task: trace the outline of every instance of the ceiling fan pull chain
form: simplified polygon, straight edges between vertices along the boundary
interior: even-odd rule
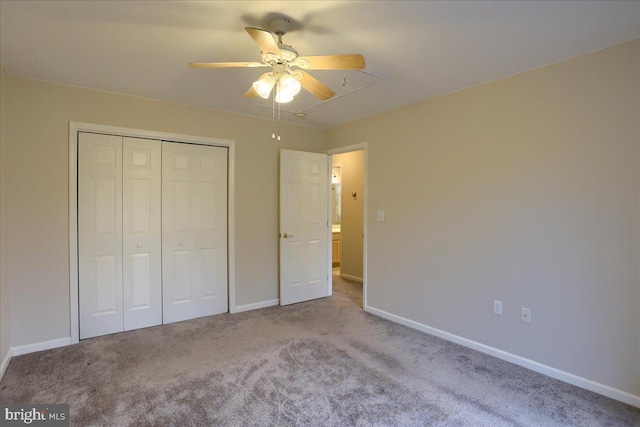
[[[277,137],[277,141],[281,141],[280,128],[281,109],[281,105],[279,102],[277,105],[277,112],[278,110],[276,126],[277,126],[277,133],[276,131]]]
[[[276,109],[275,97],[275,93],[277,89],[276,87],[276,90],[272,91],[271,96],[272,94],[272,119],[276,120],[275,119],[276,115],[275,111]]]
[[[272,139],[279,141],[281,140],[280,131],[280,105],[281,104],[277,103],[277,108],[275,100],[279,85],[279,81],[276,85],[275,89],[272,93],[272,117],[274,121],[274,128],[272,134]],[[276,119],[276,107],[278,112]]]

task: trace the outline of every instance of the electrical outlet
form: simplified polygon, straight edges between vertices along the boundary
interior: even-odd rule
[[[531,323],[531,309],[523,307],[521,313],[521,320],[524,322]]]
[[[493,313],[498,315],[502,315],[502,301],[496,300],[494,300],[493,303]]]

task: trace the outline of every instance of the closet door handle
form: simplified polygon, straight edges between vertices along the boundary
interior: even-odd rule
[[[136,246],[138,247],[136,248],[141,248],[142,247],[142,243],[140,242],[138,242]]]
[[[282,237],[285,238],[293,237],[293,234],[283,233]]]
[[[183,242],[181,240],[179,243],[179,246],[183,246]]]

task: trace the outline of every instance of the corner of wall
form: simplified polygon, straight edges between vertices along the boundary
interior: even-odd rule
[[[7,113],[8,97],[7,92],[8,76],[0,63],[0,379],[2,378],[11,358],[10,344],[9,311],[9,298],[6,280],[4,280],[4,256],[3,245],[4,247],[3,232],[4,229],[2,217],[2,208],[4,205],[2,201],[3,190],[2,187],[3,182],[2,175],[2,170],[3,148],[7,133]]]

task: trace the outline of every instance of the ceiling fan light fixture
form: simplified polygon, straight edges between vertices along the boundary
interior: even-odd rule
[[[293,77],[289,73],[284,74],[278,79],[277,90],[275,97],[275,101],[279,103],[287,103],[293,100],[294,96],[300,92],[301,86],[300,82]]]
[[[296,79],[289,74],[284,74],[280,79],[280,84],[281,90],[289,93],[293,96],[297,95],[301,89],[301,83]]]
[[[266,74],[252,84],[254,89],[259,96],[265,99],[268,99],[273,88],[276,82],[275,77],[270,74]]]
[[[283,91],[280,89],[278,89],[275,96],[275,102],[282,104],[283,103],[287,103],[293,100],[293,95],[290,94],[285,91]]]

